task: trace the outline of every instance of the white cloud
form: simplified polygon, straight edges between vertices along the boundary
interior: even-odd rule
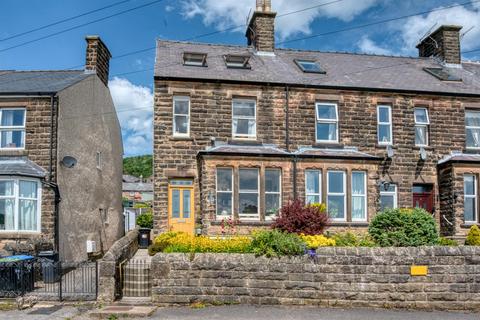
[[[122,129],[122,134],[124,138],[124,150],[126,156],[142,154],[148,154],[152,153],[153,119],[153,95],[151,89],[147,87],[139,86],[133,84],[126,79],[116,77],[108,83]]]
[[[372,40],[367,36],[363,36],[359,42],[357,44],[358,47],[361,52],[369,54],[388,55],[392,55],[392,51],[388,49],[380,47]]]
[[[272,0],[273,10],[278,13],[276,24],[277,34],[282,40],[298,33],[311,34],[310,24],[316,19],[321,17],[334,18],[348,22],[378,2],[378,0],[348,0],[319,7],[314,6],[324,3],[328,3],[328,1],[318,2],[313,2],[310,0]],[[182,5],[182,10],[184,17],[191,18],[198,16],[202,17],[204,25],[213,26],[217,29],[224,29],[233,26],[246,24],[249,12],[254,10],[255,0],[183,0]],[[280,16],[283,14],[312,7],[316,7],[314,8],[286,16]],[[238,28],[237,31],[244,32],[246,28]]]
[[[434,29],[435,29],[442,25],[449,24],[461,25],[464,28],[460,32],[464,32],[473,27],[461,40],[462,50],[468,50],[480,46],[480,4],[476,2],[475,6],[470,9],[463,7],[456,7],[444,10],[432,12],[425,16],[420,16],[409,18],[399,27],[402,34],[403,47],[402,50],[406,53],[416,53],[415,47],[421,37],[424,36],[427,31],[435,25]]]
[[[170,5],[166,5],[165,7],[165,11],[168,12],[172,12],[175,8],[174,6]]]

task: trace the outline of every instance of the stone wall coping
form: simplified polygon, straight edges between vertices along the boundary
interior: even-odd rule
[[[449,256],[480,256],[480,247],[470,246],[460,246],[456,247],[450,246],[423,246],[421,247],[390,247],[386,248],[376,247],[372,248],[366,247],[322,247],[317,250],[317,257],[340,256],[365,256],[369,257],[390,256],[422,257]],[[182,253],[157,253],[152,259],[152,263],[161,263],[179,261],[200,263],[204,260],[229,261],[234,261],[239,264],[260,263],[302,263],[312,260],[308,255],[288,257],[270,258],[263,256],[256,256],[253,254],[212,253],[196,253],[193,255]]]
[[[102,259],[104,261],[117,261],[122,255],[124,248],[129,247],[131,243],[135,241],[138,237],[139,233],[139,229],[138,227],[130,231],[123,237],[114,243]]]

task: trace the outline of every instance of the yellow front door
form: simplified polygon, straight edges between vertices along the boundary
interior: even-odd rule
[[[169,182],[168,195],[168,204],[169,230],[185,232],[190,234],[194,234],[194,199],[193,180],[173,180]]]

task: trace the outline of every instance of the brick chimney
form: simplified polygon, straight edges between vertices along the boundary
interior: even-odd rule
[[[420,57],[437,57],[447,64],[461,64],[460,39],[460,31],[463,26],[451,25],[443,25],[422,40],[417,46]]]
[[[99,36],[93,35],[95,36],[87,36],[86,39],[87,44],[86,55],[85,71],[90,72],[96,73],[102,82],[108,87],[109,71],[109,63],[111,55],[107,47],[104,43]]]
[[[248,40],[248,45],[254,47],[256,51],[273,53],[275,48],[274,25],[276,13],[271,11],[271,0],[256,0],[256,9],[250,21],[246,32],[246,36]]]

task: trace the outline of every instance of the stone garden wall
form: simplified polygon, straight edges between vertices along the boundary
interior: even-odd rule
[[[268,258],[245,254],[157,254],[152,261],[153,286],[152,299],[157,305],[188,304],[196,302],[290,305],[316,305],[328,307],[359,307],[408,308],[432,310],[457,310],[480,311],[480,247],[431,247],[409,248],[348,248],[328,247],[318,249],[316,257]],[[426,276],[411,276],[411,269],[413,265],[429,267]]]
[[[98,287],[98,301],[110,303],[114,301],[116,297],[117,285],[119,282],[119,264],[123,263],[133,257],[133,255],[138,251],[138,238],[139,230],[137,228],[127,233],[126,235],[114,243],[110,249],[98,263],[99,270]]]

